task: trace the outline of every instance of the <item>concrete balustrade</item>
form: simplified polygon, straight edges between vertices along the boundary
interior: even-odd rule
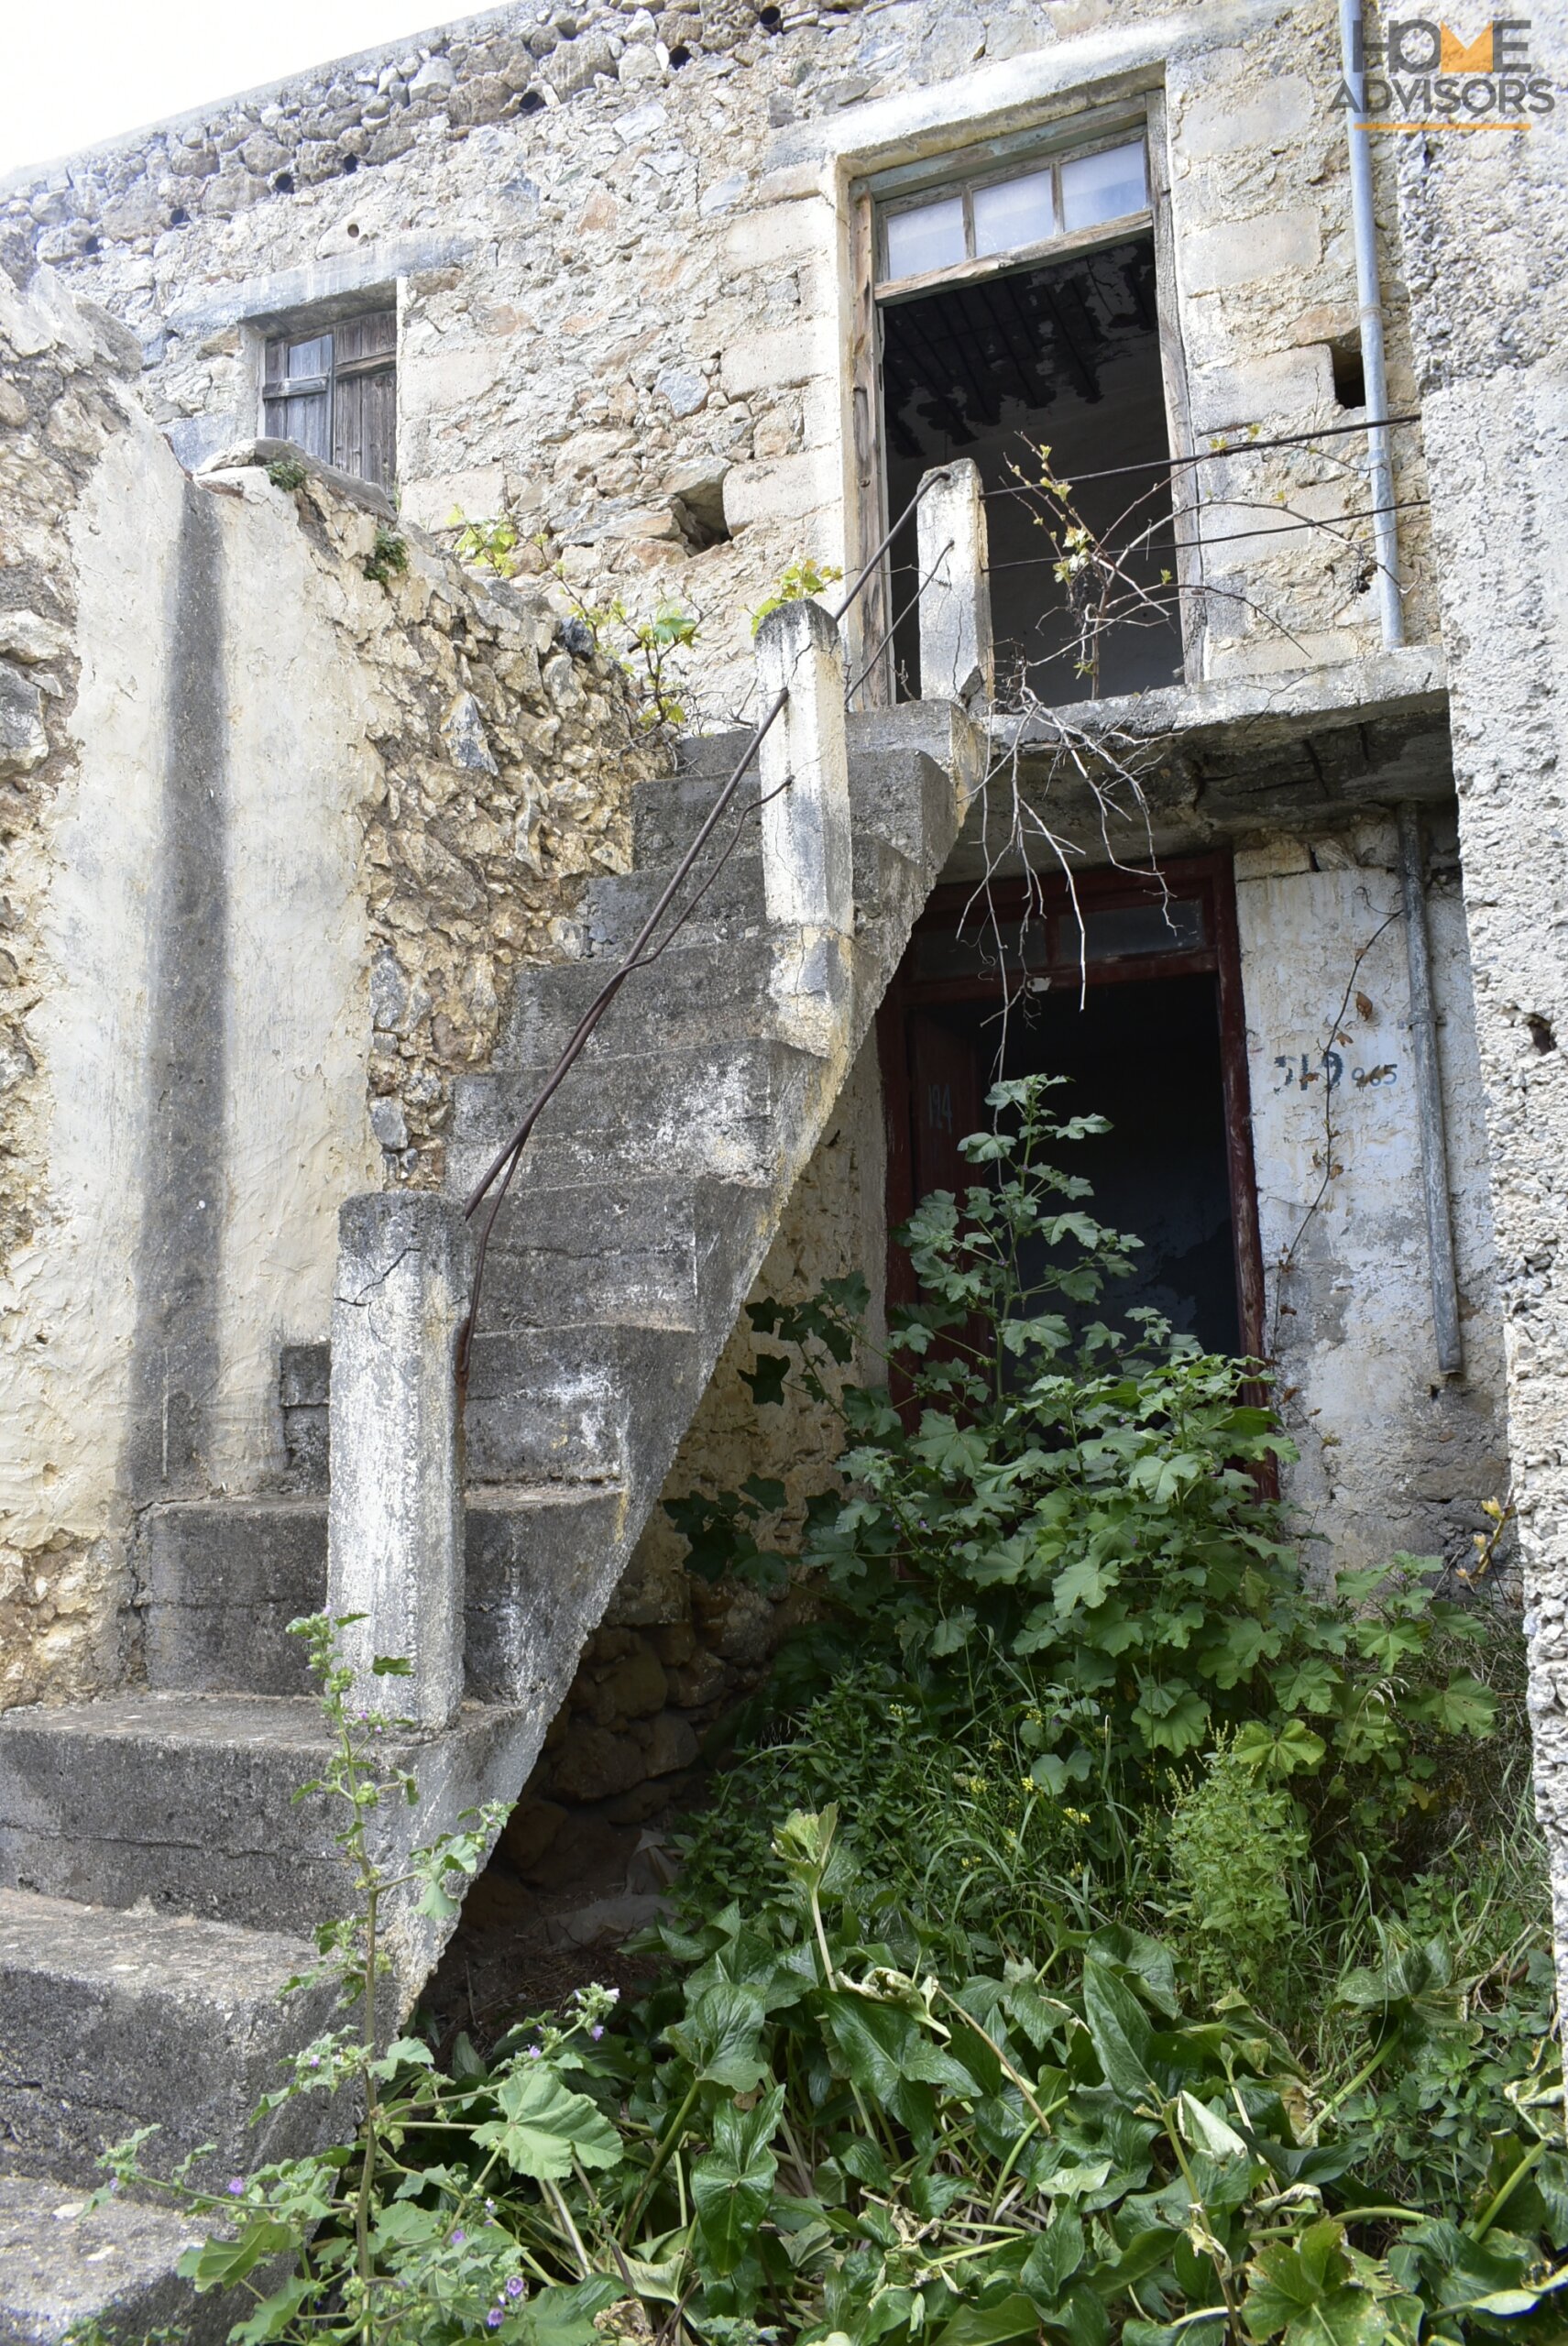
[[[994,656],[989,583],[986,521],[980,473],[972,460],[961,459],[924,477],[917,518],[921,696],[926,699],[951,699],[966,706],[992,698],[994,684]]]
[[[411,1719],[420,1729],[436,1733],[455,1720],[464,1691],[464,1529],[455,1338],[467,1307],[472,1255],[460,1209],[435,1194],[405,1190],[356,1196],[341,1207],[331,1355],[332,1468],[328,1528],[328,1604],[333,1616],[363,1615],[344,1635],[344,1650],[356,1672],[356,1702]],[[378,1655],[407,1660],[411,1675],[377,1679],[370,1666]]]

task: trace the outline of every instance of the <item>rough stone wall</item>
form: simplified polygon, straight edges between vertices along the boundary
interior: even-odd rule
[[[1483,1501],[1504,1495],[1508,1479],[1506,1430],[1500,1421],[1502,1343],[1463,903],[1451,824],[1444,820],[1431,841],[1428,909],[1464,1353],[1464,1376],[1448,1382],[1437,1372],[1426,1230],[1420,1187],[1420,1133],[1409,1036],[1409,984],[1394,826],[1380,817],[1331,837],[1278,837],[1238,850],[1235,870],[1269,1351],[1277,1363],[1282,1415],[1300,1454],[1283,1480],[1316,1568],[1376,1565],[1400,1549],[1467,1563]]]
[[[1568,915],[1568,733],[1561,683],[1568,660],[1568,131],[1561,100],[1554,116],[1530,134],[1483,142],[1432,136],[1406,141],[1401,153],[1401,227],[1429,452],[1450,682],[1456,778],[1508,1370],[1508,1411],[1530,1642],[1537,1796],[1552,1854],[1561,1981],[1568,1993],[1568,1451],[1563,1428],[1568,1370],[1568,971],[1562,943]],[[1541,53],[1561,58],[1568,47],[1568,11],[1556,0],[1533,23]]]
[[[313,469],[296,490],[280,490],[254,466],[203,475],[269,505],[291,494],[332,594],[334,623],[360,670],[365,738],[372,758],[360,866],[373,943],[371,1123],[392,1179],[424,1188],[442,1185],[454,1077],[488,1060],[516,965],[581,949],[572,912],[593,872],[624,869],[630,857],[630,789],[670,763],[664,738],[647,727],[625,672],[543,601],[400,533],[389,509]],[[380,572],[368,595],[360,584],[368,565]]]
[[[0,753],[6,902],[0,1172],[6,1209],[0,1347],[0,1595],[5,1702],[81,1694],[119,1669],[126,1562],[138,1510],[160,1499],[258,1489],[282,1465],[279,1346],[327,1335],[340,1200],[379,1180],[438,1185],[452,1078],[488,1052],[510,969],[574,948],[573,907],[590,872],[625,864],[630,786],[669,754],[640,723],[622,672],[540,601],[465,572],[356,487],[313,472],[289,488],[250,462],[189,477],[123,384],[123,332],[78,310],[46,269],[21,293],[0,273],[0,465],[5,468],[0,588]]]
[[[1332,6],[1239,0],[1162,8],[1148,0],[936,0],[754,8],[745,0],[653,14],[631,4],[569,14],[542,4],[495,11],[13,182],[5,221],[132,324],[143,343],[154,410],[188,463],[257,428],[261,318],[380,292],[400,314],[400,472],[404,510],[422,523],[510,515],[531,564],[555,565],[590,600],[620,592],[642,609],[671,594],[703,614],[706,705],[738,706],[750,686],[745,612],[792,557],[846,560],[845,518],[854,464],[845,354],[851,301],[847,187],[854,174],[1080,112],[1087,100],[1167,88],[1176,277],[1195,433],[1289,433],[1347,421],[1333,394],[1329,345],[1356,325]],[[1365,563],[1338,539],[1312,532],[1219,547],[1207,558],[1207,667],[1266,673],[1371,648]],[[1277,452],[1200,468],[1212,535],[1257,530],[1278,501],[1321,519],[1365,506],[1357,441],[1339,440],[1343,455]],[[1403,517],[1417,631],[1431,622],[1421,514]],[[1419,455],[1402,433],[1400,498],[1420,496]],[[1409,384],[1397,292],[1392,317],[1397,398]]]

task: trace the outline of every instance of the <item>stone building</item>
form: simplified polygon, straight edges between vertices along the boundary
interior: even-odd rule
[[[1494,71],[1445,88],[1408,23],[1351,167],[1339,14],[1324,0],[686,0],[664,11],[525,0],[17,176],[0,189],[0,751],[5,869],[0,963],[0,2334],[43,2339],[94,2306],[134,2326],[170,2304],[178,2225],[131,2207],[79,2223],[71,2197],[102,2141],[156,2119],[171,2144],[228,2143],[286,2040],[273,1992],[335,1892],[315,1813],[288,1807],[316,1732],[288,1619],[356,1594],[418,1650],[422,1825],[527,1784],[497,1876],[548,1886],[563,1835],[619,1862],[687,1780],[702,1729],[765,1666],[782,1616],[765,1598],[694,1585],[660,1500],[777,1474],[795,1508],[828,1464],[828,1427],[752,1407],[747,1294],[794,1295],[850,1266],[900,1289],[888,1229],[923,1189],[949,1185],[994,1068],[1058,1069],[1115,1125],[1091,1170],[1106,1216],[1148,1239],[1139,1294],[1214,1344],[1267,1354],[1299,1455],[1288,1492],[1324,1561],[1467,1555],[1486,1499],[1517,1507],[1546,1824],[1567,1866],[1563,1222],[1567,1132],[1559,674],[1564,630],[1564,9],[1494,31]],[[745,757],[751,769],[690,886],[709,885],[665,955],[629,979],[543,1117],[495,1229],[458,1444],[451,1354],[470,1270],[461,1211]],[[636,621],[677,608],[698,625],[670,659],[681,715],[654,727],[618,658]],[[751,621],[791,565],[815,565],[816,600]],[[407,1922],[398,1964],[411,1995],[439,1949]]]

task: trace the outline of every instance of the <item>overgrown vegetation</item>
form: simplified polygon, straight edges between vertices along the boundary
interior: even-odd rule
[[[407,571],[409,561],[408,543],[396,529],[384,522],[378,522],[371,550],[363,565],[364,576],[370,581],[389,586],[393,576]]]
[[[361,2022],[300,2057],[285,2095],[354,2088],[366,2110],[359,2144],[240,2178],[195,2202],[230,2225],[186,2261],[200,2286],[247,2281],[265,2297],[238,2339],[589,2342],[989,2346],[1044,2337],[1054,2346],[1404,2346],[1563,2335],[1568,2178],[1539,1851],[1529,1822],[1516,1640],[1481,1597],[1453,1601],[1432,1560],[1404,1557],[1312,1593],[1268,1480],[1283,1447],[1249,1365],[1202,1354],[1148,1313],[1118,1332],[1100,1313],[1132,1244],[1091,1217],[1085,1187],[1054,1161],[1097,1121],[1054,1117],[1038,1079],[992,1092],[998,1129],[965,1145],[979,1178],[965,1200],[927,1199],[906,1233],[925,1299],[894,1327],[881,1387],[846,1375],[866,1357],[861,1287],[842,1281],[803,1307],[760,1306],[762,1401],[799,1377],[848,1420],[842,1485],[813,1507],[798,1558],[770,1551],[760,1534],[780,1495],[762,1482],[685,1514],[701,1568],[809,1574],[820,1601],[705,1814],[694,1823],[656,1989],[630,2013],[599,1990],[440,2075],[417,2035],[381,2049],[372,2006],[381,1902],[414,1892],[438,1908],[482,1847],[489,1819],[418,1858],[396,1893],[369,1859],[364,1820],[401,1781],[377,1782],[378,1722],[349,1716],[326,1622],[309,1624],[340,1747],[328,1788],[347,1804],[360,1918],[322,1935]]]

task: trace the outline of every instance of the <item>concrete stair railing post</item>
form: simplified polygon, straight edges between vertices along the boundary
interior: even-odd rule
[[[786,1040],[823,1059],[838,1057],[848,1027],[850,948],[855,915],[843,648],[837,626],[819,603],[799,599],[770,612],[758,631],[756,655],[761,704],[770,707],[782,691],[788,698],[758,748],[764,907],[769,923],[788,933],[775,945],[772,987]]]
[[[406,1190],[355,1196],[342,1205],[332,1326],[330,1411],[332,1452],[328,1522],[328,1605],[333,1617],[363,1616],[342,1635],[345,1657],[355,1669],[356,1705],[392,1713],[427,1733],[439,1733],[455,1720],[464,1693],[465,1550],[459,1399],[455,1372],[456,1334],[467,1308],[472,1247],[459,1207],[436,1194]],[[370,1666],[378,1655],[404,1659],[411,1675],[377,1678]]]
[[[916,520],[921,695],[924,699],[949,698],[966,706],[992,699],[994,685],[994,653],[989,583],[987,530],[980,472],[972,460],[962,459],[924,477]]]

